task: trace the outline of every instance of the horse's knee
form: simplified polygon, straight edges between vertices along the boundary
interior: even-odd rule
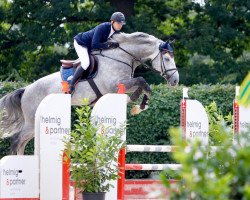
[[[138,82],[138,85],[143,88],[144,91],[148,94],[152,93],[151,92],[151,89],[149,85],[143,77],[139,77],[137,78]]]
[[[134,102],[135,101],[139,98],[142,93],[142,88],[140,87],[130,96],[130,100]]]
[[[146,82],[144,78],[142,77],[137,77],[137,79],[138,85],[142,87],[142,86],[146,84]]]
[[[147,95],[150,95],[152,91],[151,90],[150,86],[149,86],[147,82],[144,88],[144,92],[145,91]]]

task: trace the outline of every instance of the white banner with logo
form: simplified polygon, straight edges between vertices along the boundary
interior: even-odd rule
[[[106,94],[98,100],[93,109],[92,114],[92,115],[95,125],[100,128],[99,130],[100,134],[106,127],[109,131],[108,135],[109,134],[113,135],[111,134],[113,133],[123,125],[126,123],[127,117],[127,97],[129,97],[125,94]],[[114,188],[110,188],[110,191],[106,193],[106,195],[105,199],[110,200],[117,199],[117,181],[112,181],[112,183],[115,187]],[[126,138],[126,132],[124,132],[123,139],[125,142]]]
[[[44,99],[39,106],[36,113],[36,121],[35,148],[35,152],[40,158],[39,169],[40,167],[40,200],[51,200],[62,199],[63,193],[68,191],[62,191],[63,185],[63,176],[62,157],[64,148],[64,144],[63,140],[70,136],[71,128],[71,95],[67,94],[51,94],[44,98]]]
[[[38,156],[6,156],[0,160],[0,199],[23,199],[27,198],[32,199],[39,199],[39,177],[38,160]]]
[[[181,103],[181,124],[184,131],[184,139],[188,141],[194,141],[197,137],[201,141],[203,145],[208,145],[209,137],[209,123],[207,114],[203,106],[199,101],[195,100],[191,100],[187,99],[188,100],[182,100]]]

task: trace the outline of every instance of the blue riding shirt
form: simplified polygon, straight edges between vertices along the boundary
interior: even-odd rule
[[[86,32],[82,32],[76,35],[74,38],[80,46],[81,45],[87,47],[89,51],[93,50],[94,49],[107,49],[108,47],[107,40],[111,31],[111,26],[112,26],[110,22],[105,22],[101,24],[90,30]]]

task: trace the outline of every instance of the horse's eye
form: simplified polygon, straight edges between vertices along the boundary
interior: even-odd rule
[[[164,59],[166,60],[165,61],[169,62],[170,60],[168,57]]]
[[[169,54],[172,59],[174,57],[174,53],[170,52]]]

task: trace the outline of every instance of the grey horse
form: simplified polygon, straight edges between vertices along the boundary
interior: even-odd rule
[[[129,34],[122,33],[113,35],[111,40],[118,42],[121,46],[118,48],[92,52],[98,57],[99,63],[99,69],[94,81],[102,94],[111,93],[117,93],[117,84],[124,84],[127,93],[131,93],[129,101],[133,102],[137,100],[141,94],[144,94],[144,105],[146,105],[151,91],[149,86],[142,77],[133,78],[133,73],[136,67],[148,60],[152,61],[150,65],[151,69],[160,73],[167,81],[172,86],[178,84],[179,80],[179,75],[175,64],[174,57],[166,52],[162,52],[159,50],[159,46],[165,43],[161,40],[151,35],[140,32]],[[34,137],[34,123],[35,113],[40,102],[48,95],[52,93],[62,93],[61,88],[61,76],[59,72],[57,72],[44,77],[27,86],[27,87],[18,89],[6,95],[0,99],[0,108],[1,112],[0,125],[0,134],[1,138],[8,137],[12,138],[10,154],[24,154],[25,145]],[[72,105],[80,105],[83,98],[88,98],[90,102],[96,100],[96,95],[93,91],[88,82],[84,81],[78,83],[74,94],[72,97]],[[146,108],[142,105],[142,109]]]

